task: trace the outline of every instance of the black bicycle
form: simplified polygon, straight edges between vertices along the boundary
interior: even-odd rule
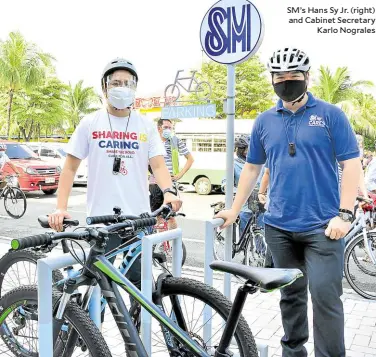
[[[265,210],[263,205],[259,202],[257,196],[258,190],[254,190],[254,191],[248,200],[248,208],[252,211],[252,215],[238,240],[237,238],[240,232],[240,219],[238,215],[233,228],[232,258],[248,266],[261,267],[272,267],[272,260],[270,251],[267,247],[264,231],[265,230],[258,225],[258,218]],[[214,248],[213,255],[216,260],[224,260],[224,250],[225,238],[222,231],[217,229],[214,241]],[[214,210],[214,215],[226,208],[225,207],[225,203],[221,201],[210,205]]]
[[[0,182],[0,199],[3,198],[4,200],[4,206],[5,210],[9,216],[15,219],[19,219],[25,214],[27,206],[27,202],[26,197],[24,193],[21,189],[17,187],[17,175],[10,175],[5,177],[3,182]]]
[[[216,261],[211,264],[212,269],[237,275],[247,280],[243,286],[239,288],[233,304],[216,289],[194,280],[173,277],[168,273],[163,273],[155,280],[152,301],[148,300],[121,272],[112,265],[108,258],[115,255],[128,245],[135,243],[138,230],[156,225],[156,218],[143,218],[131,221],[129,220],[101,228],[89,227],[80,232],[49,233],[13,240],[12,245],[13,249],[21,249],[50,244],[62,239],[69,239],[77,243],[82,240],[91,244],[90,252],[84,261],[80,262],[83,266],[81,274],[73,279],[67,279],[64,284],[63,294],[56,292],[54,308],[54,355],[75,356],[74,351],[89,351],[90,356],[105,356],[104,352],[98,352],[98,339],[103,344],[100,332],[88,339],[86,330],[95,332],[96,328],[91,320],[81,319],[82,314],[77,314],[80,318],[73,320],[71,312],[78,304],[82,307],[86,306],[94,285],[99,284],[103,294],[111,308],[111,312],[123,338],[128,356],[148,356],[139,337],[139,305],[144,308],[159,322],[158,329],[153,328],[153,356],[230,356],[236,355],[254,357],[258,356],[255,342],[250,329],[241,313],[248,294],[253,293],[260,289],[267,291],[277,289],[292,283],[303,274],[298,269],[274,269],[252,268],[234,263]],[[19,287],[6,294],[0,301],[0,332],[4,342],[16,348],[19,334],[27,329],[28,324],[37,322],[38,294],[36,287]],[[128,238],[123,244],[106,254],[105,251],[111,232],[123,232]],[[208,321],[203,321],[203,311],[207,305],[213,310],[212,321],[213,331],[208,341],[203,338],[203,330]],[[133,300],[132,308],[128,311],[118,289],[118,285],[125,290]],[[79,286],[87,286],[85,295],[73,294]],[[18,347],[19,356],[29,356],[34,354],[26,354]],[[96,221],[106,222],[108,217],[96,217]],[[196,302],[201,304],[197,309]],[[171,209],[164,206],[165,211]]]

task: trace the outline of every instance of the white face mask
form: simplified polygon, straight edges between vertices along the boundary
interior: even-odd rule
[[[108,93],[108,100],[111,105],[115,108],[121,110],[122,110],[129,107],[133,104],[135,96],[135,91],[132,89],[125,87],[113,87],[115,88],[110,88],[107,93]]]
[[[169,139],[171,136],[172,131],[169,129],[164,129],[162,133],[162,135],[165,139]]]

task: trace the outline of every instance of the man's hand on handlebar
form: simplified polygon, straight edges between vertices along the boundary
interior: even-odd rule
[[[163,205],[171,204],[172,208],[173,211],[178,212],[180,209],[182,205],[182,200],[178,197],[171,193],[167,192],[164,197],[164,200]]]
[[[225,221],[223,225],[218,228],[223,229],[232,224],[236,221],[237,217],[238,216],[236,212],[231,209],[229,210],[223,210],[216,214],[214,218],[220,218],[224,220]]]
[[[57,210],[48,216],[48,221],[51,228],[58,232],[64,231],[63,230],[63,222],[64,218],[71,219],[71,218],[70,214],[66,211],[58,209]]]

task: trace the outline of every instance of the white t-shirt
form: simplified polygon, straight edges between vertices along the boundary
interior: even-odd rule
[[[112,133],[106,109],[102,109],[82,119],[72,136],[66,149],[67,153],[80,159],[88,158],[87,216],[106,215],[113,214],[113,206],[121,207],[123,214],[138,215],[145,212],[150,212],[149,198],[147,180],[149,158],[166,155],[155,124],[147,118],[132,112],[129,120],[128,129],[126,133],[128,118],[121,118],[109,115],[112,127]],[[113,174],[114,148],[117,157],[121,158],[120,171],[117,175]]]

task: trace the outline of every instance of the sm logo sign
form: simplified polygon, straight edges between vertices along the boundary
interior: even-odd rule
[[[244,61],[254,53],[258,48],[262,41],[263,29],[262,19],[258,11],[253,4],[246,0],[221,0],[212,7],[207,13],[202,21],[200,37],[201,37],[201,44],[206,54],[215,61],[226,64],[237,63]]]
[[[210,10],[208,17],[208,24],[209,30],[206,34],[205,39],[205,46],[209,54],[213,56],[221,56],[224,52],[231,53],[236,53],[236,43],[241,42],[241,52],[250,51],[251,43],[250,23],[251,19],[251,4],[242,5],[241,18],[239,22],[238,22],[236,14],[235,7],[229,7],[226,9],[219,7],[215,7]],[[221,26],[226,22],[225,29]]]

